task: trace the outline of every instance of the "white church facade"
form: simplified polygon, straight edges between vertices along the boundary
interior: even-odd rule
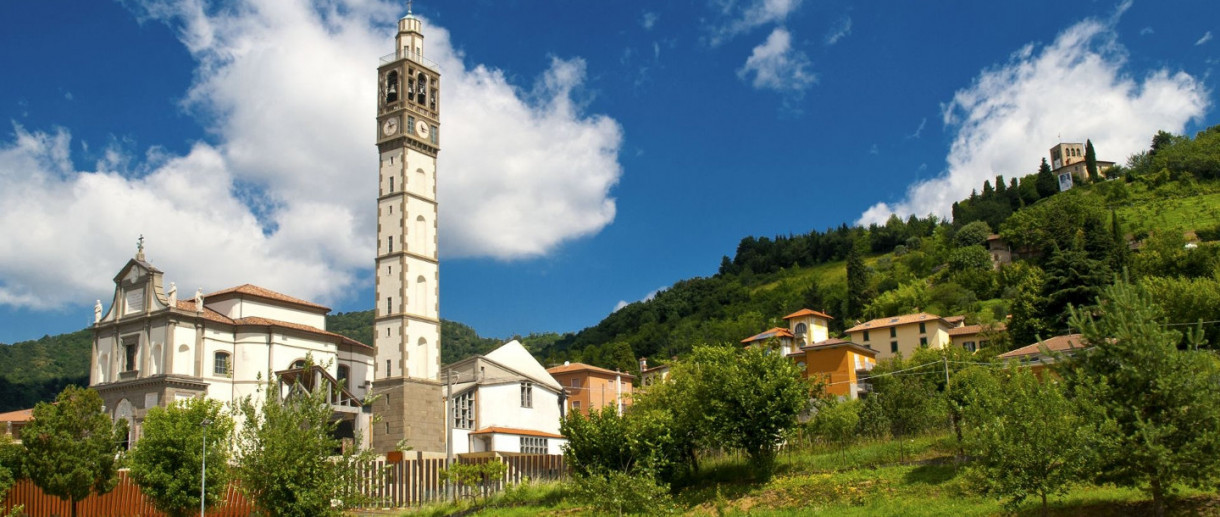
[[[294,379],[307,375],[306,382],[324,382],[336,385],[331,403],[340,424],[339,437],[369,439],[371,415],[361,410],[361,402],[370,387],[375,353],[371,346],[325,330],[325,318],[329,308],[249,284],[206,294],[197,291],[193,297],[180,301],[173,283],[167,292],[163,285],[163,273],[146,261],[142,249],[115,276],[115,292],[108,309],[103,311],[100,300],[95,308],[94,340],[90,368],[90,386],[99,392],[111,417],[128,420],[131,441],[140,437],[143,418],[149,409],[183,399],[201,396],[232,404],[248,396],[256,396],[259,388],[276,374],[290,372]],[[308,359],[316,366],[303,370]]]

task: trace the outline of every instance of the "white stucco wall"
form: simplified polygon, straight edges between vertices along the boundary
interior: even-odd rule
[[[533,388],[533,405],[528,408],[522,407],[520,401],[520,384],[515,382],[510,384],[480,387],[476,409],[477,418],[475,427],[480,428],[495,426],[534,430],[559,434],[560,412],[558,401],[558,394],[551,392],[536,383]]]

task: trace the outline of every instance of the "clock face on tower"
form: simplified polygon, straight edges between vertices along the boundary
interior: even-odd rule
[[[428,138],[429,132],[429,126],[426,122],[421,120],[416,123],[416,133],[422,138]]]
[[[398,127],[398,122],[397,118],[389,118],[384,121],[382,129],[384,136],[391,136],[397,133]]]

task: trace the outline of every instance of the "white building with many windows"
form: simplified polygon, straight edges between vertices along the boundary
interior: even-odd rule
[[[485,355],[477,355],[447,366],[441,377],[449,379],[452,449],[455,454],[482,452],[540,454],[561,454],[566,440],[559,432],[563,403],[563,388],[521,344],[514,340]]]
[[[370,415],[362,410],[362,400],[371,383],[375,351],[370,346],[325,330],[326,307],[249,284],[206,294],[199,291],[180,301],[174,283],[166,291],[162,279],[163,273],[145,260],[142,245],[135,258],[126,264],[114,279],[116,287],[109,308],[104,310],[100,300],[95,307],[89,386],[100,392],[111,418],[129,420],[130,441],[138,440],[147,410],[183,399],[203,396],[230,404],[256,394],[261,384],[283,372],[287,378],[314,388],[320,383],[335,385],[332,400],[341,438],[360,437],[368,445]],[[305,369],[308,356],[316,366]]]

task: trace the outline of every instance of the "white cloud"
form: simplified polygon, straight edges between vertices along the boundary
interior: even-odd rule
[[[185,156],[165,156],[155,148],[127,175],[108,169],[130,162],[132,157],[108,152],[95,171],[73,170],[67,129],[49,133],[17,128],[13,142],[0,142],[0,197],[6,209],[0,216],[0,237],[10,244],[0,253],[0,304],[44,309],[108,296],[114,271],[132,254],[135,237],[142,232],[148,239],[148,257],[184,290],[222,288],[248,281],[327,304],[351,293],[374,254],[376,171],[374,107],[376,58],[393,50],[392,23],[401,13],[400,3],[375,0],[335,0],[320,7],[278,0],[240,0],[218,6],[196,1],[126,1],[141,20],[161,21],[172,27],[197,62],[196,78],[183,103],[209,130],[213,144],[199,143]],[[585,82],[583,60],[552,58],[550,69],[529,89],[511,85],[501,71],[482,65],[467,65],[444,29],[425,23],[426,54],[442,68],[442,115],[439,195],[442,257],[477,256],[511,259],[544,255],[567,240],[595,233],[614,220],[615,203],[608,193],[622,172],[616,158],[622,139],[620,126],[607,116],[587,116],[575,98]]]
[[[947,159],[948,168],[938,177],[909,185],[904,199],[894,204],[879,203],[867,209],[858,220],[858,224],[883,223],[891,213],[925,215],[930,213],[948,217],[952,203],[969,195],[970,191],[1000,173],[1010,178],[1035,172],[1040,159],[1055,142],[1092,140],[1101,158],[1122,162],[1129,155],[1144,149],[1157,129],[1180,133],[1188,121],[1202,117],[1208,106],[1206,87],[1197,79],[1185,73],[1159,69],[1135,79],[1126,70],[1126,50],[1117,42],[1113,17],[1107,22],[1084,20],[1063,31],[1052,44],[1039,50],[1029,44],[1012,55],[1007,63],[982,71],[972,85],[956,92],[952,101],[943,106],[943,122],[956,131]]]
[[[773,23],[782,23],[801,6],[802,0],[711,0],[711,6],[717,11],[722,23],[712,27],[711,45],[716,46],[736,36],[761,26]]]
[[[659,20],[659,15],[654,12],[646,12],[642,15],[641,22],[641,26],[647,30],[651,30],[656,24]]]
[[[755,89],[768,89],[783,92],[800,92],[808,88],[817,81],[816,75],[809,70],[811,64],[804,52],[791,48],[791,34],[785,29],[781,27],[773,30],[765,42],[755,47],[743,67],[738,70],[738,76],[744,80],[753,75],[751,83]]]
[[[918,139],[921,137],[922,133],[926,126],[927,120],[925,116],[921,121],[916,129],[912,134],[906,135],[906,139]]]
[[[1212,32],[1208,31],[1195,42],[1195,46],[1199,46],[1204,44],[1210,41],[1213,37]]]
[[[641,299],[637,302],[645,302],[653,300],[659,292],[660,292],[668,287],[660,287],[648,293]],[[610,312],[615,312],[635,302],[629,302],[625,300],[620,300]]]
[[[843,38],[851,34],[852,24],[852,18],[845,16],[838,20],[838,22],[828,32],[825,37],[825,41],[826,45],[834,45]]]
[[[879,149],[877,144],[873,143],[869,149],[869,154],[874,155],[879,155]]]
[[[1141,29],[1140,28],[1139,35],[1142,36],[1151,35],[1155,33],[1154,29],[1150,26],[1146,26]]]

